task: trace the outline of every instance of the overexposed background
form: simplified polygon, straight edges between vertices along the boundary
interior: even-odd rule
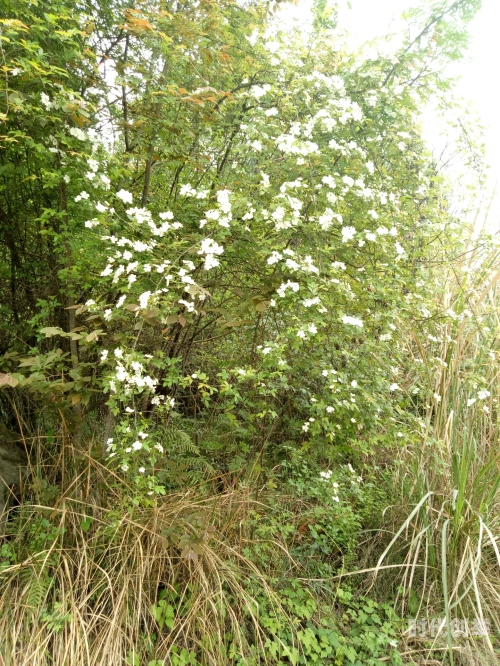
[[[484,193],[487,199],[497,182],[500,186],[500,0],[483,0],[483,6],[469,26],[471,39],[468,51],[461,61],[451,66],[448,73],[457,81],[455,96],[470,102],[473,110],[477,113],[484,128],[484,139],[486,147],[486,160],[489,166],[488,183]],[[348,31],[348,44],[355,48],[372,39],[398,30],[401,25],[399,21],[402,12],[411,7],[422,4],[422,0],[349,0],[340,0],[339,27]],[[442,125],[431,113],[425,119],[427,140],[434,152],[440,154],[443,148]],[[296,6],[287,6],[282,12],[284,21],[292,20],[307,23],[311,4],[311,0],[300,0]],[[500,230],[500,196],[497,196],[491,210],[489,224],[494,230]]]

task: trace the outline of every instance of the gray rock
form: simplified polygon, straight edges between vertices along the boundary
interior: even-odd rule
[[[3,440],[0,444],[0,539],[4,533],[5,529],[7,503],[10,486],[18,484],[26,473],[28,460],[25,451],[15,442]]]

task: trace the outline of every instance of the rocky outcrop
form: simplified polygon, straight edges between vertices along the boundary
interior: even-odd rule
[[[0,539],[5,531],[6,512],[9,489],[10,486],[19,484],[27,469],[27,457],[23,448],[17,443],[6,438],[0,441]]]

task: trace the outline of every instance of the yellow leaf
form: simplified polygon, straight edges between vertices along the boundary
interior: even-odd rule
[[[22,30],[26,32],[29,32],[29,28],[19,20],[15,19],[0,19],[0,24],[2,24],[12,28],[16,28]]]
[[[5,386],[16,387],[19,383],[19,382],[16,378],[9,374],[1,373],[0,374],[0,387]]]

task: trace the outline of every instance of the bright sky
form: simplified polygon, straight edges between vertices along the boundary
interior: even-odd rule
[[[456,96],[470,100],[485,127],[485,139],[487,154],[487,161],[491,166],[489,177],[491,189],[498,182],[500,191],[500,50],[499,46],[500,12],[500,0],[483,0],[483,6],[469,26],[471,37],[470,47],[465,58],[449,72],[457,79]],[[421,4],[424,0],[349,0],[340,0],[341,9],[339,25],[351,33],[350,42],[354,46],[393,30],[397,27],[397,20],[405,9]],[[299,0],[298,4],[291,12],[297,16],[307,15],[311,0]],[[430,142],[435,144],[434,149],[440,152],[442,145],[438,138],[438,130],[431,127]],[[494,210],[495,218],[500,219],[500,195]]]

